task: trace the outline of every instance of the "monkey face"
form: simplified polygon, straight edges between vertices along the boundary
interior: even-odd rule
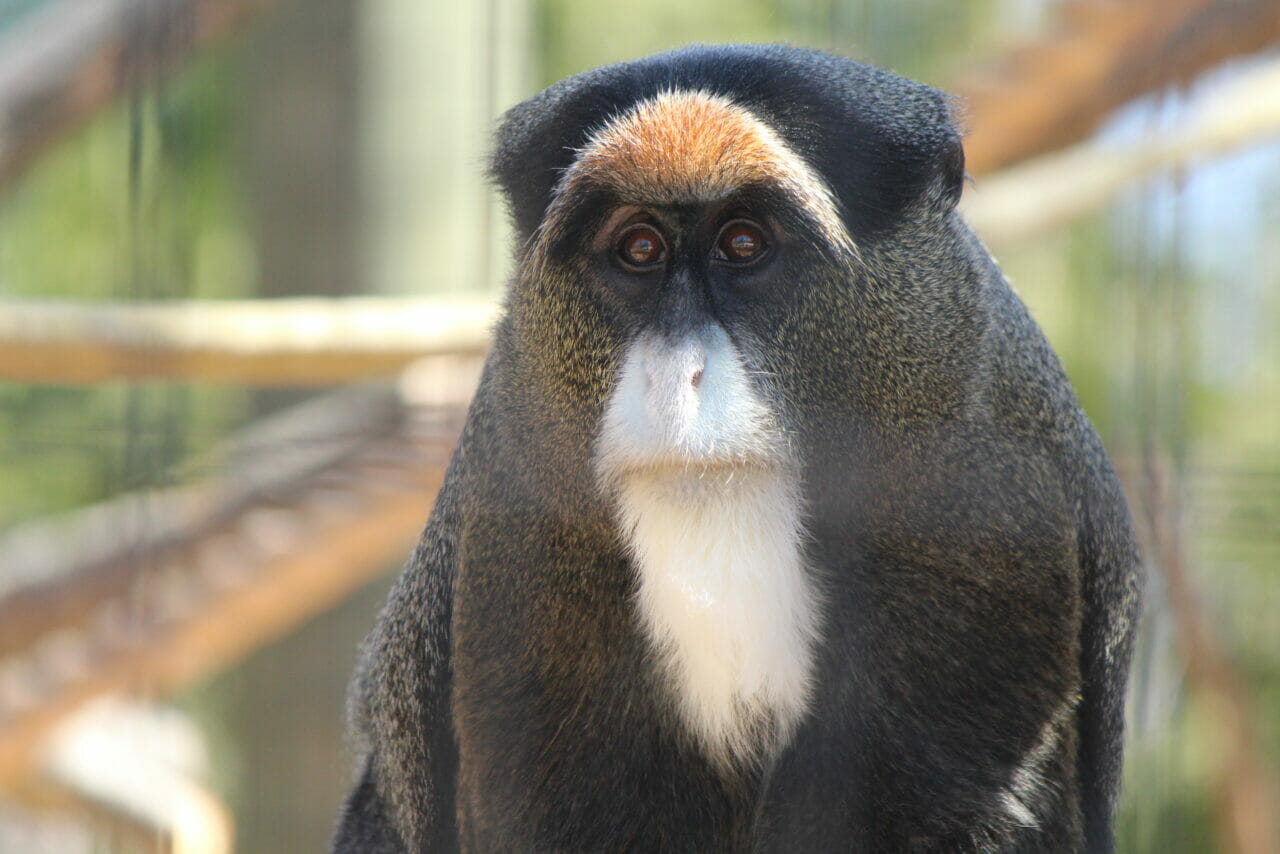
[[[536,280],[571,290],[577,319],[598,310],[611,359],[613,381],[598,390],[603,396],[595,462],[605,478],[642,473],[732,476],[739,469],[777,468],[791,461],[780,389],[768,379],[777,370],[764,355],[778,316],[785,316],[817,255],[846,264],[854,253],[829,189],[779,137],[749,111],[708,93],[671,91],[642,102],[596,131],[566,172],[536,238],[530,261]]]
[[[799,464],[807,469],[859,454],[856,427],[942,405],[965,394],[947,367],[962,338],[945,328],[972,315],[945,307],[962,288],[946,282],[954,247],[935,247],[948,228],[908,230],[924,216],[940,222],[955,205],[962,168],[959,142],[939,93],[860,66],[819,57],[820,76],[786,52],[710,48],[686,66],[660,57],[568,80],[507,114],[494,163],[522,239],[518,272],[508,297],[507,354],[521,362],[509,389],[528,421],[524,433],[561,452],[542,474],[552,483],[614,482],[620,474],[687,471],[698,477]],[[887,87],[902,89],[891,113],[876,99]],[[916,311],[917,300],[943,310]]]
[[[785,458],[784,433],[752,344],[753,336],[742,316],[748,297],[742,291],[767,279],[779,254],[776,228],[757,222],[767,218],[746,206],[693,205],[681,210],[668,206],[645,208],[627,205],[612,213],[593,241],[600,286],[628,319],[630,333],[622,347],[621,364],[605,410],[597,451],[602,473],[663,470],[704,474],[738,467],[775,465]]]

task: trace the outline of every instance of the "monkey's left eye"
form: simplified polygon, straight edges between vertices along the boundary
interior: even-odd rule
[[[767,246],[763,230],[752,222],[744,220],[736,220],[729,223],[722,229],[716,242],[715,255],[717,259],[733,263],[744,264],[758,260],[765,253]]]
[[[663,261],[666,254],[666,248],[662,236],[651,226],[640,224],[624,231],[616,246],[617,255],[626,267],[636,269],[651,268]]]

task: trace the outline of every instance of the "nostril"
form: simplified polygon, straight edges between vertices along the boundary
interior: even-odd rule
[[[694,388],[698,388],[703,378],[704,370],[700,368],[694,372],[691,378],[691,382]]]

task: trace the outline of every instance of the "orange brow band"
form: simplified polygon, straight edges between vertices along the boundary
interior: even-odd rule
[[[775,185],[795,199],[807,212],[832,246],[854,258],[857,251],[840,217],[833,193],[811,167],[785,144],[774,131],[748,111],[713,93],[676,91],[662,93],[613,118],[591,137],[560,181],[540,231],[557,234],[570,213],[577,190],[587,183],[610,187],[628,201],[639,204],[664,204],[715,201],[746,185],[763,182]]]

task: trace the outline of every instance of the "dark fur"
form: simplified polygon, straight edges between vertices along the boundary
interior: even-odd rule
[[[1046,342],[983,248],[952,209],[961,189],[963,156],[944,95],[885,72],[822,54],[782,47],[692,48],[588,73],[563,82],[510,111],[501,129],[494,165],[525,247],[467,429],[429,524],[368,645],[354,694],[364,767],[339,824],[336,852],[662,851],[675,852],[1107,851],[1121,756],[1122,700],[1139,598],[1138,563],[1124,503],[1106,456]],[[725,776],[710,767],[675,718],[634,615],[632,570],[591,472],[592,443],[623,345],[652,311],[702,312],[718,319],[762,370],[763,391],[784,415],[803,467],[810,566],[823,585],[826,616],[810,712],[787,748],[761,766]],[[654,308],[617,295],[567,232],[536,277],[527,253],[561,174],[601,121],[669,87],[719,92],[764,120],[832,186],[861,259],[854,267],[835,265],[821,247],[798,245],[779,258],[787,276],[742,291],[712,285],[696,306]],[[1059,709],[1058,741],[1028,799],[1039,828],[1017,827],[999,798],[1017,767]],[[588,231],[600,211],[586,203],[578,215]]]

